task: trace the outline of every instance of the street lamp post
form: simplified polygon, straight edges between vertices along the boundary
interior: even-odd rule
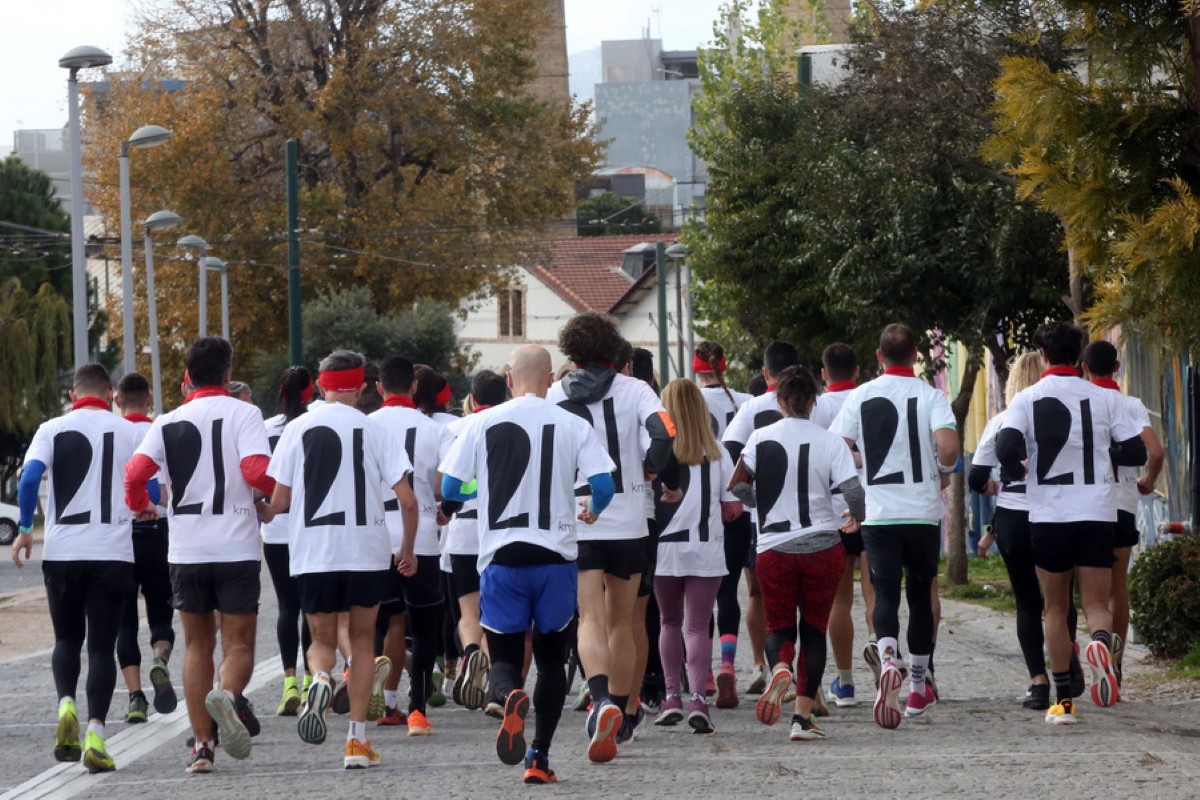
[[[207,280],[206,269],[204,261],[207,255],[208,243],[200,237],[195,235],[187,235],[177,241],[177,246],[198,251],[199,287],[198,310],[198,336],[202,338],[207,335]]]
[[[150,339],[154,410],[156,417],[162,413],[162,394],[159,341],[153,259],[153,244],[152,231],[175,228],[181,221],[180,216],[169,211],[158,211],[148,217],[144,224],[144,242],[146,266],[146,282],[148,305],[149,339]]]
[[[119,162],[119,178],[121,226],[123,316],[123,367],[126,374],[136,371],[135,350],[133,279],[129,153],[130,148],[147,148],[165,143],[172,136],[169,131],[157,125],[147,125],[137,129],[130,139],[121,143]]]
[[[72,278],[74,363],[75,369],[88,362],[87,289],[86,260],[85,254],[81,132],[79,103],[78,70],[106,66],[112,62],[112,57],[101,49],[90,46],[80,46],[69,51],[59,59],[59,66],[69,70],[68,85],[68,97],[70,152]]]
[[[683,243],[677,242],[667,249],[666,255],[676,260],[679,271],[679,278],[685,288],[686,296],[686,314],[684,318],[686,326],[686,336],[688,352],[693,354],[695,349],[693,325],[694,317],[691,293],[692,285],[691,268],[687,261],[690,251]]]
[[[226,262],[216,257],[208,256],[203,259],[203,267],[207,270],[220,272],[222,313],[222,337],[228,341],[230,337],[229,322],[227,267]]]

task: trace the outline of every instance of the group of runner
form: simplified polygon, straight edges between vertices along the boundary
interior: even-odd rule
[[[427,706],[444,704],[446,683],[456,703],[500,718],[495,751],[505,765],[525,764],[525,783],[554,782],[548,754],[568,695],[567,663],[577,663],[586,678],[574,707],[587,710],[588,758],[610,762],[654,712],[653,724],[714,732],[708,697],[720,708],[736,708],[740,578],[749,581],[745,622],[755,663],[746,694],[757,694],[756,719],[774,726],[792,696],[791,740],[822,740],[828,640],[837,670],[826,697],[840,708],[856,705],[851,609],[858,568],[870,637],[863,656],[875,679],[874,720],[885,729],[926,714],[939,701],[933,671],[944,489],[963,464],[954,414],[944,394],[916,376],[917,342],[912,330],[894,323],[880,333],[878,377],[864,382],[854,349],[838,342],[826,348],[818,378],[786,341],[764,351],[761,392],[739,393],[727,386],[724,350],[712,341],[697,345],[690,379],[658,387],[648,352],[633,349],[606,315],[583,312],[564,325],[557,344],[570,365],[556,376],[550,352],[536,344],[517,347],[502,372],[476,373],[461,418],[448,413],[448,380],[399,355],[370,366],[360,354],[340,349],[323,359],[315,381],[305,367],[289,367],[279,382],[278,415],[264,422],[255,407],[230,395],[232,348],[220,337],[199,338],[187,348],[183,405],[151,422],[146,379],[127,374],[115,390],[100,364],[76,370],[70,412],[44,423],[33,438],[20,482],[21,521],[12,560],[28,559],[39,485],[49,471],[43,570],[56,641],[52,665],[59,705],[54,756],[101,772],[116,768],[104,742],[118,659],[130,692],[127,723],[146,722],[149,704],[141,688],[136,590],[144,595],[154,659],[149,674],[156,710],[167,714],[177,706],[168,666],[175,640],[170,609],[179,610],[185,649],[182,681],[192,733],[188,773],[212,772],[218,745],[233,759],[247,758],[261,725],[244,693],[252,671],[263,556],[278,599],[277,637],[284,675],[278,716],[294,716],[303,742],[324,743],[331,711],[348,715],[344,767],[377,766],[367,726],[406,726],[410,737],[433,733]],[[1018,639],[1032,678],[1024,703],[1054,724],[1074,723],[1086,666],[1095,704],[1116,703],[1128,616],[1123,580],[1137,532],[1132,515],[1137,493],[1152,491],[1164,457],[1141,402],[1115,392],[1116,350],[1101,340],[1083,350],[1084,333],[1068,323],[1046,323],[1010,371],[1007,408],[985,430],[967,481],[979,493],[1000,494],[994,534],[1018,599]],[[75,702],[84,642],[88,651],[87,726],[83,741]],[[1091,637],[1081,655],[1074,641],[1074,577]],[[899,612],[902,592],[908,604],[907,658],[901,656]],[[405,712],[398,687],[405,669],[411,678]]]

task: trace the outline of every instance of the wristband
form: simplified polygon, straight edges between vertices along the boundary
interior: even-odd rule
[[[955,463],[953,466],[949,467],[944,466],[940,461],[936,461],[939,472],[945,474],[952,474],[961,471],[963,467],[963,460],[960,453]]]
[[[18,531],[19,535],[31,535],[33,528],[32,524],[28,526],[18,526]]]

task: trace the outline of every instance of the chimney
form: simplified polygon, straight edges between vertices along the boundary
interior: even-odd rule
[[[565,0],[542,0],[545,7],[544,15],[546,25],[536,51],[537,69],[537,76],[530,84],[531,93],[543,101],[560,103],[565,107],[570,103],[569,73],[567,47],[566,43]]]

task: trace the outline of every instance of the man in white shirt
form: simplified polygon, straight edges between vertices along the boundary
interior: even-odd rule
[[[72,411],[44,423],[38,428],[27,451],[18,494],[20,510],[19,533],[12,546],[12,559],[19,569],[32,554],[32,524],[42,475],[49,471],[42,569],[55,643],[51,664],[59,705],[54,756],[57,761],[80,761],[93,773],[116,769],[105,747],[105,722],[116,681],[114,650],[124,605],[136,602],[131,516],[121,502],[121,472],[137,446],[137,429],[111,413],[112,385],[108,372],[100,364],[87,364],[76,370],[71,395]],[[81,665],[80,655],[86,638],[88,654],[87,700],[89,725],[82,747],[79,741],[78,716],[74,702]]]
[[[161,470],[169,492],[169,560],[174,606],[179,611],[185,638],[184,690],[195,743],[187,773],[213,772],[214,721],[225,753],[236,759],[247,758],[260,726],[243,692],[252,675],[260,581],[261,544],[258,529],[258,513],[268,514],[265,498],[256,499],[255,491],[266,495],[275,484],[266,474],[270,450],[261,415],[255,406],[233,399],[228,392],[233,348],[220,336],[196,339],[188,348],[185,384],[194,387],[181,407],[156,419],[125,470],[126,503],[140,521],[156,520],[159,512],[146,493],[146,482]],[[219,671],[220,688],[210,691],[218,622],[215,612],[219,612],[223,657]]]
[[[590,425],[545,399],[553,377],[550,353],[534,344],[513,351],[507,371],[514,399],[484,414],[475,415],[457,439],[442,464],[444,498],[464,501],[474,496],[463,485],[477,479],[480,522],[479,558],[482,624],[488,635],[493,693],[504,703],[504,716],[496,745],[499,759],[510,766],[525,762],[524,782],[542,784],[557,780],[548,763],[550,745],[566,696],[565,658],[569,641],[567,630],[575,611],[578,545],[574,488],[577,475],[585,476],[593,491],[577,518],[591,525],[614,495],[613,463]],[[527,753],[523,724],[531,702],[521,687],[526,633],[532,627],[537,677],[533,698],[537,731]],[[607,736],[598,751],[595,741],[588,749],[592,761],[609,761],[617,754],[613,736]],[[622,717],[621,709],[609,703],[604,725],[614,732]]]
[[[365,385],[362,355],[340,349],[322,360],[319,378],[327,402],[290,422],[276,447],[269,473],[277,481],[269,508],[274,512],[289,509],[289,550],[291,573],[298,578],[301,606],[309,623],[312,639],[308,660],[315,676],[297,726],[302,740],[320,745],[327,736],[326,716],[333,694],[330,672],[335,665],[339,614],[347,614],[352,657],[360,664],[373,663],[377,610],[392,581],[393,559],[397,571],[409,577],[417,570],[413,547],[417,526],[417,502],[406,476],[413,470],[400,439],[354,407]],[[378,766],[379,755],[371,746],[365,729],[374,673],[360,667],[349,674],[350,723],[343,762],[346,769]],[[393,550],[385,515],[384,488],[396,497],[402,519],[401,543]],[[391,663],[381,658],[385,680]]]
[[[936,579],[941,539],[940,522],[945,510],[941,495],[952,473],[962,468],[954,414],[943,392],[917,378],[912,367],[917,358],[916,337],[906,325],[890,324],[882,330],[877,357],[885,368],[882,376],[850,392],[830,428],[860,452],[865,479],[866,517],[861,529],[876,597],[874,622],[881,665],[880,684],[874,708],[875,721],[883,728],[897,728],[902,718],[896,703],[903,680],[897,664],[900,598],[903,577],[910,615],[907,637],[910,654],[911,684],[905,715],[916,718],[936,703],[936,695],[925,679],[935,637],[935,619],[931,597],[932,583]]]
[[[1110,706],[1118,700],[1118,688],[1110,654],[1112,614],[1109,608],[1114,557],[1114,531],[1118,515],[1115,466],[1138,467],[1147,461],[1147,449],[1140,429],[1126,411],[1122,395],[1079,379],[1077,367],[1084,336],[1079,327],[1062,322],[1043,324],[1035,333],[1034,342],[1047,368],[1041,380],[1015,396],[996,439],[996,453],[1005,480],[1026,479],[1033,556],[1045,601],[1046,642],[1058,700],[1049,710],[1045,720],[1051,724],[1074,724],[1077,719],[1070,689],[1070,658],[1073,650],[1067,624],[1073,571],[1078,573],[1080,597],[1092,638],[1082,658],[1092,678],[1091,695],[1098,706]]]

